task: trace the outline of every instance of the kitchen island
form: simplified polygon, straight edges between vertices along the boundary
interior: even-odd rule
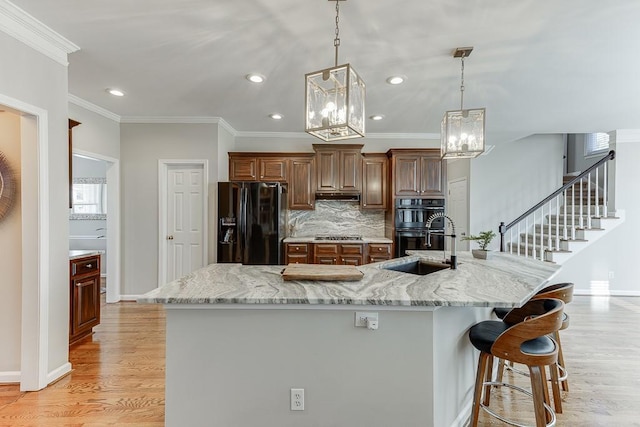
[[[142,303],[162,303],[167,310],[167,338],[166,425],[215,426],[440,426],[463,425],[470,412],[476,357],[465,333],[472,324],[490,317],[491,307],[518,307],[550,281],[560,266],[497,253],[490,260],[475,260],[466,252],[460,253],[458,270],[443,270],[423,276],[386,269],[424,259],[435,263],[442,258],[442,252],[416,251],[403,258],[357,267],[364,275],[363,280],[351,282],[283,281],[280,275],[283,266],[245,266],[234,264],[213,264],[142,296],[138,301]],[[377,313],[378,330],[355,327],[356,312]],[[305,389],[305,411],[291,411],[289,398],[291,388]]]

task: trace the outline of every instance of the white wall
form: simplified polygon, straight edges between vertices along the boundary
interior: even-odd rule
[[[0,222],[0,270],[1,274],[0,281],[0,325],[7,325],[0,329],[0,372],[20,371],[20,347],[21,341],[20,328],[6,326],[20,324],[22,300],[22,277],[20,268],[22,261],[22,233],[20,187],[21,165],[21,147],[20,120],[19,116],[9,111],[0,112],[0,151],[4,156],[11,168],[16,181],[16,193],[12,209]]]
[[[48,115],[48,160],[41,168],[46,169],[49,195],[49,216],[47,225],[50,233],[48,241],[37,242],[38,209],[23,214],[23,226],[28,233],[29,249],[33,247],[34,251],[30,265],[35,266],[38,244],[46,245],[49,257],[47,261],[48,275],[41,278],[49,296],[47,308],[49,317],[43,321],[48,329],[47,344],[49,374],[68,365],[69,278],[67,238],[68,234],[68,141],[67,137],[68,117],[67,101],[68,87],[67,67],[36,51],[4,33],[0,31],[0,51],[3,57],[11,60],[3,60],[0,69],[0,94],[47,111]],[[37,154],[33,147],[29,147],[29,159],[22,160],[35,167],[23,170],[22,178],[32,183],[38,179]],[[29,188],[29,194],[23,194],[22,205],[38,206],[38,192]],[[30,290],[37,291],[37,270],[32,268],[32,277],[24,278]],[[26,306],[37,310],[37,294],[29,292],[33,300],[29,299]],[[20,318],[11,323],[2,327],[20,330]],[[11,269],[21,270],[21,265],[15,265]]]
[[[507,224],[555,190],[560,187],[562,180],[564,140],[562,135],[553,134],[551,135],[534,135],[512,142],[499,144],[488,154],[471,160],[470,168],[471,176],[469,183],[470,202],[469,206],[470,222],[469,233],[474,234],[487,230],[494,230],[497,235],[499,225],[502,220]],[[499,237],[490,244],[491,249],[499,249]]]
[[[217,180],[222,182],[229,181],[229,169],[228,152],[234,151],[236,150],[234,137],[229,131],[222,126],[218,126],[218,169]],[[217,198],[214,205],[217,209]],[[215,209],[210,212],[217,212]]]
[[[76,149],[116,159],[120,159],[120,123],[77,105],[69,102],[69,117],[81,123],[73,129],[73,148]]]
[[[122,224],[122,274],[123,280],[122,295],[140,295],[158,287],[158,216],[159,212],[158,199],[158,159],[206,159],[209,163],[209,207],[218,195],[214,191],[218,170],[218,124],[122,124],[121,128]],[[215,211],[209,211],[209,262],[214,262],[215,248],[214,232],[216,225]]]

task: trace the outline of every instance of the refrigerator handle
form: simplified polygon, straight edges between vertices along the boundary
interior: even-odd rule
[[[240,245],[241,261],[244,263],[246,247],[247,231],[247,192],[248,190],[243,184],[241,188],[240,201],[240,222],[241,220],[240,228],[242,236],[239,243]]]

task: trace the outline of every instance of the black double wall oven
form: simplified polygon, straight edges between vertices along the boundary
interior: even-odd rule
[[[396,199],[395,210],[395,226],[396,234],[395,257],[406,256],[405,250],[444,250],[444,240],[445,222],[443,217],[437,218],[433,220],[429,229],[432,232],[430,241],[431,245],[427,247],[427,220],[434,214],[439,213],[444,214],[445,210],[445,199],[402,199]]]

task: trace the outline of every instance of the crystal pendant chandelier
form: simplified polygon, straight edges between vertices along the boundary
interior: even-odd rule
[[[365,83],[353,68],[348,64],[338,66],[338,49],[340,44],[339,31],[339,2],[347,0],[328,0],[336,2],[336,24],[334,44],[335,50],[335,67],[305,74],[306,87],[305,108],[306,112],[305,121],[305,131],[325,141],[331,141],[361,137],[365,137]]]
[[[461,57],[461,84],[460,89],[461,95],[460,110],[446,111],[441,124],[441,154],[443,158],[474,158],[484,152],[485,126],[485,108],[469,109],[464,109],[463,105],[464,87],[464,59],[469,56],[473,49],[473,47],[456,48],[453,55],[454,58]]]

